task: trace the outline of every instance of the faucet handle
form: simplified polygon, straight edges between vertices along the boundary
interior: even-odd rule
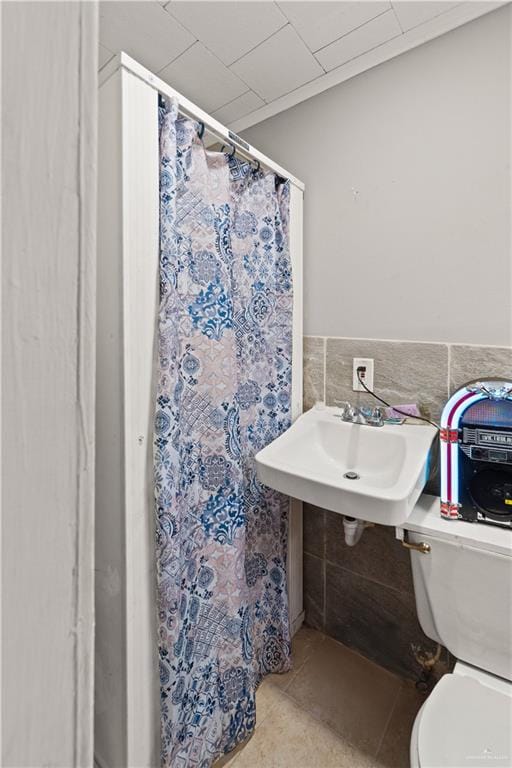
[[[353,418],[354,413],[354,409],[352,405],[347,401],[337,400],[333,400],[334,404],[341,408],[341,412],[340,417],[344,420]]]
[[[373,425],[378,426],[384,426],[384,416],[383,409],[378,406],[372,410],[371,419]]]
[[[366,416],[359,407],[355,406],[348,402],[346,402],[343,411],[343,419],[350,422],[355,423],[363,424],[367,423]]]

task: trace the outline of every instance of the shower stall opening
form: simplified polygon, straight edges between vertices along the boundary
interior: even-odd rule
[[[159,96],[175,105],[181,115],[200,124],[221,143],[236,147],[236,155],[289,182],[289,252],[293,277],[291,395],[291,419],[302,413],[302,212],[304,184],[249,145],[122,52],[100,72],[99,119],[97,381],[96,606],[95,758],[99,768],[152,768],[160,765],[160,718],[156,590],[153,437],[158,358],[160,215]],[[292,635],[303,621],[302,588],[302,507],[299,501],[289,500],[287,577],[289,618]]]

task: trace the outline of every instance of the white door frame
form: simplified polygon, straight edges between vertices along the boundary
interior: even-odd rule
[[[97,547],[97,592],[96,759],[101,768],[148,768],[159,765],[159,703],[156,631],[152,451],[155,344],[158,303],[159,203],[158,92],[164,92],[186,106],[186,112],[218,132],[228,134],[227,129],[127,56],[122,53],[102,71],[100,94],[99,152],[98,290]],[[290,243],[294,282],[292,392],[292,418],[302,413],[302,218],[303,184],[249,145],[244,153],[291,180]],[[302,503],[291,501],[288,569],[291,624],[295,631],[302,622]]]

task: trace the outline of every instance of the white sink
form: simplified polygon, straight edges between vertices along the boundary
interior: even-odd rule
[[[310,409],[303,415],[283,434],[256,455],[257,473],[264,484],[291,496],[339,513],[372,522],[394,526],[406,522],[427,481],[430,450],[437,433],[434,427],[424,424],[385,425],[378,427],[343,422],[337,415],[341,412],[336,408]],[[356,479],[349,479],[350,473],[358,475]]]

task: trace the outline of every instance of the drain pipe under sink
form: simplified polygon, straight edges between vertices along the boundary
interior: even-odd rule
[[[343,516],[343,521],[345,541],[348,546],[355,546],[359,541],[365,528],[373,526],[373,523],[369,523],[349,516]],[[349,480],[358,480],[360,477],[358,473],[352,470],[349,470],[342,476]]]
[[[363,520],[356,519],[348,516],[343,516],[343,522],[345,538],[345,541],[348,546],[355,546],[359,541],[365,528],[369,527],[373,527],[373,523],[368,523]]]

